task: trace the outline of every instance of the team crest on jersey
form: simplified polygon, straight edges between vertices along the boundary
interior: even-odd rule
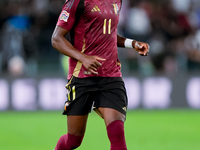
[[[64,22],[67,22],[70,14],[66,11],[64,11],[61,13],[60,20],[66,21]]]
[[[114,11],[116,15],[119,14],[119,8],[117,4],[113,4],[114,10]]]

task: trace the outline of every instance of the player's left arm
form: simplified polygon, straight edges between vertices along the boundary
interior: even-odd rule
[[[146,56],[148,55],[150,46],[146,43],[145,42],[141,42],[134,40],[122,37],[123,36],[117,35],[117,46],[120,47],[133,48],[142,56]]]

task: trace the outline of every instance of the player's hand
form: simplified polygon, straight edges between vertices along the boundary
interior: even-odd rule
[[[103,65],[99,62],[101,61],[105,61],[106,59],[96,56],[92,56],[84,55],[84,57],[82,61],[81,61],[84,67],[89,71],[94,74],[98,74],[97,69]]]
[[[150,47],[147,43],[141,42],[136,41],[134,44],[134,47],[137,52],[138,50],[138,53],[142,56],[147,56],[149,52]]]

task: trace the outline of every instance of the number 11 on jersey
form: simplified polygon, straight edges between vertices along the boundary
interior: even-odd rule
[[[107,32],[107,19],[104,19],[103,33],[104,34],[106,34]],[[111,34],[111,19],[108,20],[108,34]]]

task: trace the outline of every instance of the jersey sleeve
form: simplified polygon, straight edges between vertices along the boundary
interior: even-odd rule
[[[56,25],[57,25],[69,31],[70,31],[73,26],[75,22],[75,17],[77,8],[80,0],[67,0],[63,6],[62,10],[60,14]]]

